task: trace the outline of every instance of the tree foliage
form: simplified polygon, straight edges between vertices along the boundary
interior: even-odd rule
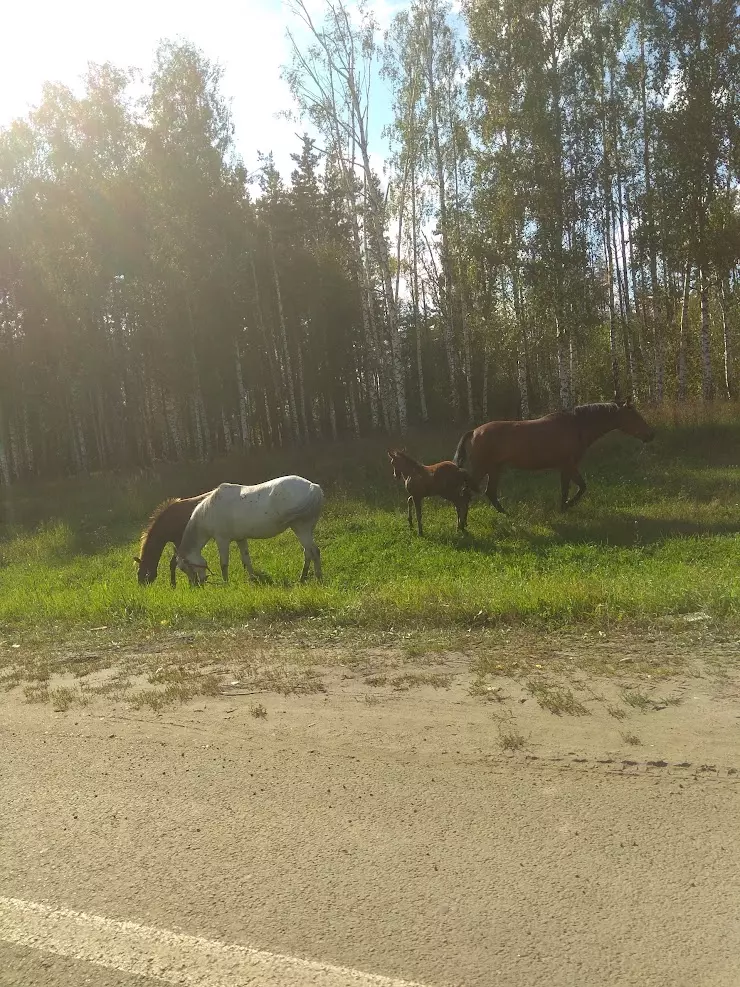
[[[412,0],[382,38],[369,11],[331,0],[317,22],[303,0],[293,0],[296,31],[286,75],[298,104],[318,136],[299,140],[289,180],[265,156],[256,197],[237,154],[219,69],[190,43],[162,43],[143,98],[133,99],[130,75],[110,65],[90,66],[81,96],[62,85],[46,85],[39,107],[0,132],[0,483],[27,476],[211,456],[248,448],[404,428],[420,421],[473,423],[487,417],[538,414],[584,400],[632,392],[644,400],[734,399],[739,391],[735,347],[739,309],[738,105],[740,16],[732,0],[465,0],[458,15],[441,0]],[[369,122],[380,73],[391,96],[390,155],[383,177],[374,171]]]

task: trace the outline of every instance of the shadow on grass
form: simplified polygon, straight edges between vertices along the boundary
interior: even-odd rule
[[[526,545],[528,549],[545,553],[555,545],[562,544],[627,547],[650,546],[679,538],[729,536],[740,534],[740,517],[737,522],[718,521],[704,523],[682,519],[649,517],[637,514],[622,514],[617,517],[603,519],[590,517],[579,521],[575,519],[548,518],[546,523],[552,532],[546,534],[535,530],[518,520],[515,528],[503,521],[488,534],[469,530],[464,533],[446,533],[439,531],[426,531],[424,540],[451,551],[482,554],[493,553],[504,556],[515,556],[522,552],[522,545]]]

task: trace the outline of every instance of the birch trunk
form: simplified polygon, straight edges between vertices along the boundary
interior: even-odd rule
[[[203,430],[198,399],[196,393],[190,395],[191,414],[194,426],[195,454],[198,461],[203,462],[205,459],[205,452]]]
[[[722,319],[723,341],[723,355],[724,387],[726,399],[731,401],[733,397],[732,376],[732,350],[729,325],[727,315],[727,289],[726,282],[724,278],[720,284],[719,293],[719,301]]]
[[[439,225],[441,236],[441,248],[440,255],[442,270],[438,291],[443,321],[446,353],[450,386],[450,398],[454,415],[457,420],[460,416],[460,405],[457,381],[458,374],[454,340],[454,329],[451,300],[452,290],[449,249],[449,237],[444,166],[439,134],[438,103],[434,65],[434,30],[433,11],[428,12],[428,29],[426,59],[428,98],[432,131],[432,143],[437,176],[439,207]]]
[[[609,285],[608,291],[609,303],[609,327],[610,359],[612,384],[615,400],[619,400],[621,396],[621,388],[618,355],[618,348],[614,292],[614,274],[612,248],[609,230],[610,222],[610,212],[609,201],[607,197],[606,208],[607,219],[605,233],[605,250],[607,257],[607,274]]]
[[[238,339],[236,337],[234,341],[235,355],[235,372],[239,404],[239,415],[240,431],[242,447],[246,449],[250,446],[247,411],[247,406],[248,396],[244,386],[241,356]]]
[[[183,457],[183,452],[185,444],[180,418],[172,398],[168,392],[165,399],[166,416],[172,441],[174,448],[176,461],[181,461]]]
[[[0,405],[0,477],[6,487],[10,487],[11,483],[11,474],[7,451],[4,439],[5,432],[4,425],[4,419],[2,407]]]
[[[569,333],[561,328],[559,321],[556,316],[555,326],[557,345],[557,351],[560,405],[562,410],[571,410],[572,406],[571,349],[569,343]]]
[[[303,431],[303,437],[306,442],[310,441],[309,415],[306,403],[306,396],[304,374],[304,367],[302,345],[302,339],[298,338],[296,347],[297,359],[298,389],[298,407],[300,419],[300,423]]]
[[[714,389],[711,359],[710,338],[710,316],[708,282],[708,272],[704,266],[700,270],[701,333],[702,379],[702,396],[705,401],[711,401],[714,395]]]
[[[351,377],[348,383],[348,395],[350,415],[353,426],[354,434],[356,438],[360,438],[360,426],[355,395],[355,390],[354,381]]]
[[[520,400],[520,411],[521,417],[524,421],[530,417],[529,385],[529,355],[518,266],[515,258],[511,266],[512,299],[516,326],[517,350],[517,375]],[[518,252],[519,238],[516,224],[512,224],[512,243]],[[505,276],[502,271],[502,291],[505,299],[505,291],[503,282]]]
[[[286,411],[286,388],[282,372],[282,366],[278,351],[278,346],[271,328],[267,327],[263,314],[259,287],[253,255],[250,253],[250,264],[252,272],[255,292],[255,305],[259,329],[264,342],[268,368],[273,390],[272,392],[279,411],[280,425],[289,425],[289,415]]]
[[[272,229],[268,226],[268,238],[274,285],[277,301],[283,362],[285,370],[285,383],[290,414],[290,423],[293,435],[294,441],[299,442],[300,438],[292,367],[282,300],[282,296],[275,255]]]
[[[684,270],[684,275],[679,335],[679,341],[677,359],[677,395],[679,402],[685,402],[687,395],[687,363],[686,354],[688,333],[690,285],[692,266],[690,257],[687,258]]]
[[[659,293],[659,281],[657,269],[657,251],[655,237],[650,145],[650,127],[647,102],[647,66],[645,54],[644,28],[640,25],[640,77],[643,141],[643,168],[645,187],[645,213],[650,263],[652,329],[653,333],[654,375],[653,395],[656,403],[661,404],[664,398],[665,364],[663,334],[660,316]]]
[[[411,177],[412,238],[412,262],[413,266],[412,279],[412,300],[416,350],[417,378],[419,393],[421,419],[425,424],[428,420],[428,413],[425,390],[421,337],[421,330],[419,304],[418,251],[418,240],[416,202],[416,179],[415,168],[412,162]]]
[[[227,456],[231,453],[232,447],[232,440],[231,431],[224,406],[222,404],[221,409],[221,420],[224,443],[224,451]]]

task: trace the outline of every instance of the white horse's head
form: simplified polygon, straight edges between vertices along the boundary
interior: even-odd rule
[[[177,554],[177,567],[187,575],[191,586],[200,586],[204,585],[208,578],[209,568],[207,562],[202,556],[198,556],[193,559],[187,559]]]

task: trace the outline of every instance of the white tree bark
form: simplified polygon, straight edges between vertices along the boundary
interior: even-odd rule
[[[277,301],[282,351],[282,360],[285,372],[284,379],[287,395],[290,417],[290,422],[294,441],[300,442],[300,432],[297,414],[297,407],[292,369],[292,364],[288,342],[280,284],[274,249],[272,231],[268,226],[268,236],[275,292]]]
[[[250,445],[247,413],[248,403],[248,396],[244,384],[239,343],[236,337],[234,341],[235,353],[235,373],[237,386],[239,405],[239,416],[241,443],[246,450]]]
[[[700,273],[701,330],[702,381],[702,396],[705,401],[710,401],[714,395],[714,388],[711,358],[710,337],[710,319],[708,273],[707,269],[702,266]]]
[[[724,385],[725,395],[728,401],[732,399],[732,348],[729,325],[727,317],[726,304],[726,284],[723,280],[720,285],[719,294],[719,301],[722,319],[723,341],[723,355]]]
[[[690,284],[692,268],[691,259],[687,257],[684,272],[684,277],[681,314],[680,318],[679,341],[677,359],[677,396],[679,401],[684,402],[687,396],[687,369],[686,352],[689,323]]]
[[[0,477],[7,488],[11,483],[11,472],[4,437],[5,432],[4,425],[4,418],[2,406],[0,406]]]
[[[571,363],[572,356],[570,344],[569,335],[561,326],[556,316],[555,321],[557,348],[560,406],[562,410],[572,410],[572,386]]]

